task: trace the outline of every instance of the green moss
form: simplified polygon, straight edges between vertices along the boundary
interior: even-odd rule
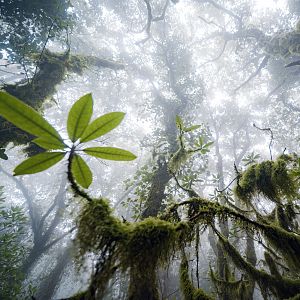
[[[261,229],[265,237],[272,246],[279,251],[279,252],[285,260],[290,269],[296,271],[300,269],[300,236],[294,233],[285,230],[273,224],[263,225]]]
[[[293,297],[299,293],[300,293],[300,280],[298,279],[293,280],[289,278],[284,277],[278,278],[263,271],[258,270],[243,258],[233,246],[229,242],[226,238],[219,234],[219,239],[225,252],[229,255],[236,267],[245,272],[250,277],[259,284],[259,286],[269,290],[279,299],[283,299],[287,297]]]
[[[281,156],[275,161],[265,161],[259,164],[253,165],[246,170],[241,176],[234,192],[237,197],[246,204],[249,204],[254,196],[258,195],[262,195],[266,198],[274,202],[279,203],[281,202],[282,198],[292,199],[298,195],[297,187],[289,171],[288,164],[288,156]]]
[[[210,267],[210,277],[216,289],[218,295],[222,295],[227,299],[251,300],[253,297],[251,290],[250,282],[248,281],[243,280],[243,276],[240,280],[235,280],[234,276],[231,276],[225,280],[218,278],[214,271]]]
[[[157,284],[156,272],[158,265],[168,261],[176,245],[177,235],[176,227],[171,223],[154,218],[148,218],[138,223],[133,224],[126,246],[126,250],[122,259],[124,267],[129,267],[130,271],[130,277],[128,299],[134,300],[143,299],[159,299],[159,296]]]
[[[128,231],[127,229],[128,225],[123,223],[118,219],[113,216],[107,200],[101,198],[99,199],[95,199],[92,201],[85,204],[78,218],[77,223],[78,227],[77,238],[77,243],[79,251],[79,255],[82,256],[86,253],[91,251],[98,252],[105,248],[106,246],[118,241],[120,243],[126,242],[128,235]]]
[[[130,279],[129,286],[128,299],[158,299],[158,293],[156,273],[157,267],[161,264],[168,261],[172,253],[176,247],[179,231],[178,227],[169,222],[153,218],[148,218],[135,224],[123,223],[113,216],[107,201],[103,199],[96,199],[85,204],[77,221],[78,225],[77,242],[80,258],[86,253],[92,251],[96,253],[103,252],[107,247],[111,247],[109,253],[111,261],[118,262],[123,271],[129,269]],[[113,267],[111,263],[107,273],[108,277]],[[101,285],[101,281],[97,281],[97,286]],[[104,276],[105,281],[108,281],[107,276]]]
[[[189,277],[189,272],[188,261],[186,256],[183,252],[180,268],[180,287],[184,297],[184,300],[213,300],[213,298],[209,295],[205,293],[202,289],[198,289],[194,287]]]
[[[264,253],[265,260],[269,268],[271,274],[278,279],[281,280],[282,277],[278,270],[277,266],[274,260],[271,255],[267,252]]]

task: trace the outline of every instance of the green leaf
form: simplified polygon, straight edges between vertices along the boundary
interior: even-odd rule
[[[60,141],[62,140],[58,132],[37,112],[32,108],[13,96],[7,93],[0,91],[0,115],[19,128],[33,135],[37,136],[50,137]]]
[[[62,141],[55,139],[51,137],[40,137],[33,140],[31,141],[34,143],[43,148],[47,150],[59,149],[63,149],[62,150],[66,148],[66,146]]]
[[[184,132],[189,132],[197,129],[201,127],[201,125],[196,125],[186,128],[183,129]]]
[[[70,139],[74,142],[82,135],[89,123],[92,115],[93,109],[93,100],[91,94],[86,94],[77,101],[75,103],[72,107],[69,112],[67,123],[67,128],[68,134]]]
[[[176,125],[178,128],[182,128],[183,124],[183,122],[180,116],[178,115],[176,115],[175,122],[176,120]]]
[[[92,173],[89,167],[83,159],[79,156],[75,154],[73,158],[71,167],[71,171],[75,179],[78,184],[85,188],[88,188],[92,182]]]
[[[125,115],[123,112],[113,112],[104,115],[96,119],[90,124],[88,126],[82,135],[80,139],[81,142],[87,142],[97,138],[107,133],[119,125],[123,119]]]
[[[29,174],[37,173],[45,170],[56,164],[58,162],[65,156],[65,153],[61,152],[44,152],[31,157],[24,161],[20,164],[14,169],[14,176],[18,175]]]
[[[0,158],[4,160],[8,160],[8,157],[5,153],[5,149],[0,149]]]
[[[122,161],[130,161],[136,159],[136,156],[130,152],[126,150],[121,149],[112,147],[93,147],[89,148],[83,149],[84,152],[90,155],[95,157],[109,160]]]
[[[207,143],[203,146],[203,147],[207,148],[213,145],[215,143],[212,141]]]

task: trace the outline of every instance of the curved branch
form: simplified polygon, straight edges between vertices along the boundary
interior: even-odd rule
[[[258,67],[255,71],[255,72],[250,75],[248,79],[235,89],[234,88],[234,93],[235,93],[240,89],[249,83],[252,79],[256,77],[264,67],[266,67],[267,64],[270,57],[270,56],[266,55],[268,56],[265,56]]]

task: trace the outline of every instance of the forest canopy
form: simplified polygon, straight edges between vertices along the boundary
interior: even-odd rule
[[[137,300],[180,299],[189,300],[224,299],[300,299],[300,160],[299,137],[300,0],[241,0],[237,1],[217,0],[111,0],[25,1],[0,1],[0,179],[0,299],[120,299]]]

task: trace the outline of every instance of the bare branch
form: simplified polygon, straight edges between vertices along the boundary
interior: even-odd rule
[[[271,128],[261,128],[257,126],[253,123],[253,126],[257,129],[262,131],[266,131],[269,132],[270,136],[270,140],[269,147],[270,157],[272,161],[272,146],[274,138],[273,131],[272,132]]]
[[[278,90],[285,84],[286,80],[285,78],[284,80],[279,83],[267,96],[265,100],[267,100]]]
[[[296,61],[290,63],[286,65],[285,64],[285,68],[291,67],[294,66],[299,66],[300,64],[300,60]]]
[[[37,73],[38,66],[41,60],[43,55],[46,48],[46,46],[50,38],[50,36],[52,29],[54,25],[54,20],[53,20],[49,28],[48,32],[47,37],[44,44],[41,52],[37,63],[34,71],[33,78],[32,76],[31,82],[33,83]]]
[[[163,8],[163,10],[161,15],[152,19],[152,22],[155,22],[164,20],[165,18],[166,11],[169,4],[169,0],[166,0],[165,4]]]
[[[147,10],[147,23],[143,31],[145,31],[147,35],[145,38],[135,44],[140,44],[144,43],[151,38],[151,26],[153,22],[156,22],[164,20],[165,18],[166,11],[169,4],[169,0],[166,0],[165,4],[162,11],[161,15],[157,17],[153,17],[152,10],[149,0],[144,0]]]
[[[221,51],[217,56],[217,57],[214,58],[205,62],[199,66],[201,67],[209,63],[211,63],[217,61],[223,54],[226,48],[226,46],[228,42],[229,41],[225,40]]]
[[[243,25],[242,24],[242,20],[241,17],[237,15],[230,10],[219,4],[212,0],[201,0],[203,1],[199,1],[203,3],[208,3],[215,7],[216,9],[224,11],[224,12],[238,21],[239,26]]]
[[[213,21],[209,21],[204,18],[201,16],[198,17],[204,22],[209,25],[214,25],[223,30],[222,26],[221,26]]]
[[[265,56],[258,67],[255,71],[255,72],[250,75],[248,79],[235,89],[234,88],[234,93],[235,93],[240,89],[249,83],[252,79],[256,77],[264,67],[266,67],[267,64],[270,57],[270,56],[266,55],[268,56]]]
[[[43,251],[45,251],[52,247],[54,245],[61,240],[66,236],[71,233],[76,229],[76,227],[72,227],[71,229],[64,233],[59,237],[55,239],[48,244],[44,246]]]

